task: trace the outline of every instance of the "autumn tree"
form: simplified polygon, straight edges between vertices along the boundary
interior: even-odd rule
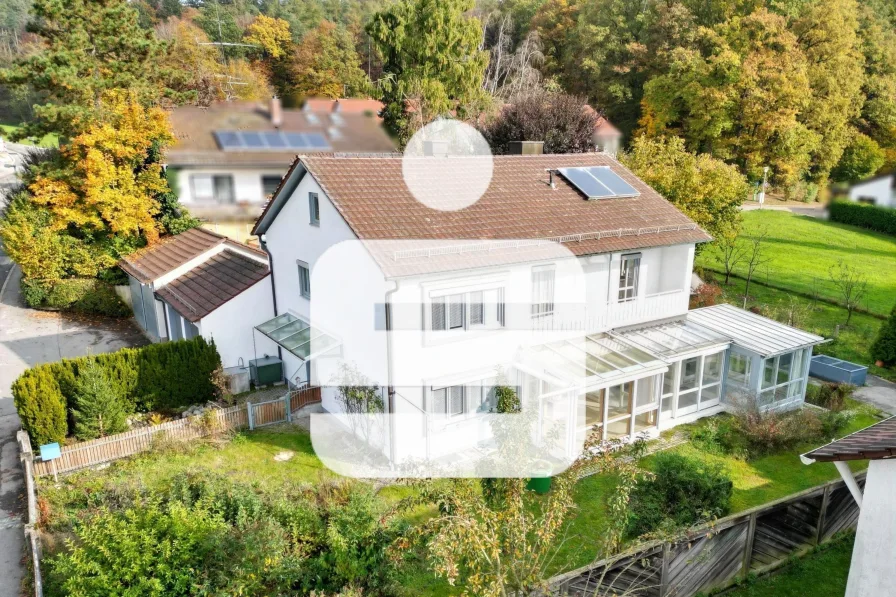
[[[260,13],[247,28],[244,35],[244,42],[254,44],[260,47],[265,56],[276,60],[288,54],[291,49],[292,41],[289,23],[282,19],[272,18]]]
[[[318,97],[333,98],[367,96],[372,89],[366,75],[359,65],[360,60],[352,39],[347,31],[328,21],[321,21],[318,27],[308,32],[294,51],[288,67],[291,74],[291,94],[297,98]]]
[[[474,0],[400,0],[374,16],[366,30],[383,57],[383,77],[378,81],[386,107],[384,117],[386,125],[406,141],[418,126],[453,111],[462,119],[479,114],[488,99],[482,88],[489,54],[480,48],[481,22],[466,13],[474,7]]]
[[[853,314],[867,293],[868,289],[868,277],[856,267],[841,259],[836,265],[831,266],[829,273],[829,278],[837,290],[847,312],[847,318],[844,325],[849,325]]]
[[[633,142],[631,151],[621,156],[621,161],[643,180],[692,219],[705,230],[717,238],[735,235],[740,226],[740,205],[749,193],[749,186],[744,176],[734,167],[705,153],[697,154],[688,151],[683,140],[677,137],[651,139],[645,136],[639,136]]]
[[[56,133],[64,137],[75,137],[97,118],[104,92],[115,89],[128,89],[141,104],[154,104],[166,90],[161,82],[165,77],[158,64],[164,52],[164,44],[155,38],[153,32],[141,29],[136,11],[126,0],[72,0],[66,3],[55,0],[35,0],[32,7],[32,20],[28,29],[40,37],[43,45],[40,50],[21,57],[10,68],[0,72],[0,83],[32,87],[47,98],[34,108],[35,120],[28,122],[20,133],[15,133],[18,138],[31,137],[40,138],[49,133]]]
[[[544,141],[544,153],[579,153],[594,151],[594,131],[597,115],[592,109],[588,109],[584,98],[560,93],[537,92],[518,99],[503,109],[494,120],[483,127],[483,132],[494,153],[500,154],[507,153],[510,143],[516,141]]]
[[[871,138],[861,133],[855,133],[846,146],[839,162],[832,172],[833,179],[838,181],[851,182],[857,181],[872,175],[884,165],[886,159],[884,150]]]

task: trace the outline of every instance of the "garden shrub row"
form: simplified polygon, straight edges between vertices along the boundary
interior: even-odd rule
[[[107,283],[96,279],[80,278],[73,278],[52,282],[40,280],[23,279],[21,284],[22,294],[29,307],[40,309],[53,309],[64,310],[115,317],[128,317],[132,311],[115,292],[113,287]]]
[[[102,370],[118,398],[122,401],[129,412],[144,412],[154,410],[171,410],[216,399],[217,390],[212,378],[213,372],[222,365],[214,342],[208,344],[202,336],[193,339],[151,345],[139,348],[127,348],[114,352],[38,365],[25,371],[12,385],[14,402],[24,429],[28,432],[34,445],[38,446],[51,442],[63,442],[72,428],[72,412],[78,377],[93,359]]]
[[[892,209],[846,201],[833,201],[829,207],[829,217],[830,221],[856,226],[896,236],[896,210]]]

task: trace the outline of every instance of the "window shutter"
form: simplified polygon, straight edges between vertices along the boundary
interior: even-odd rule
[[[470,293],[470,325],[479,325],[484,322],[483,313],[483,295],[482,291]]]
[[[440,297],[432,299],[431,309],[432,313],[432,330],[439,331],[446,329],[445,322],[445,309],[444,298]]]
[[[458,329],[464,327],[464,312],[463,295],[454,295],[449,298],[449,329]]]
[[[447,388],[442,388],[437,390],[432,390],[433,403],[430,409],[432,413],[439,414],[447,414],[447,403],[446,399],[447,395]]]
[[[452,386],[450,389],[450,414],[455,415],[464,413],[464,386]]]

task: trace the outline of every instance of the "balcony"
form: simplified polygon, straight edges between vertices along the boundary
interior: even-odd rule
[[[535,329],[547,331],[576,330],[590,333],[606,331],[611,329],[673,317],[687,312],[689,295],[687,291],[680,289],[645,295],[628,301],[614,301],[588,305],[584,316],[564,316],[558,313],[552,316],[546,316],[532,322]]]

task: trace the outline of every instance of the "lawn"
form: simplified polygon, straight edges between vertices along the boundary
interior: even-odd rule
[[[768,230],[763,253],[770,260],[756,271],[755,278],[775,286],[789,289],[812,296],[816,293],[830,299],[842,301],[829,276],[830,268],[842,260],[856,268],[868,278],[868,292],[862,306],[875,313],[888,314],[896,301],[896,238],[855,227],[775,210],[756,210],[743,213],[743,234],[748,238],[764,228]],[[707,248],[697,257],[696,265],[723,272],[717,253],[712,248]],[[746,271],[743,265],[735,269],[740,275]]]
[[[724,597],[803,597],[809,595],[813,597],[843,597],[846,587],[852,552],[854,537],[850,536],[834,542],[794,562],[772,575],[759,578],[724,593]]]
[[[29,145],[36,145],[40,147],[54,148],[59,146],[59,139],[57,135],[53,134],[49,134],[45,136],[37,143],[30,141],[18,141],[18,143]],[[0,123],[0,136],[5,138],[13,132],[19,130],[21,126],[7,123]]]
[[[860,313],[854,314],[848,327],[844,325],[847,315],[845,309],[821,301],[817,301],[784,291],[759,284],[751,284],[747,308],[757,307],[768,317],[780,319],[790,311],[792,304],[796,305],[798,317],[794,323],[798,327],[830,339],[830,341],[815,347],[814,354],[826,354],[849,361],[869,366],[869,373],[888,379],[896,381],[896,370],[876,367],[870,358],[870,348],[883,322],[878,318]],[[732,278],[730,285],[725,286],[720,275],[717,280],[723,287],[722,301],[742,307],[745,283],[742,279]]]

